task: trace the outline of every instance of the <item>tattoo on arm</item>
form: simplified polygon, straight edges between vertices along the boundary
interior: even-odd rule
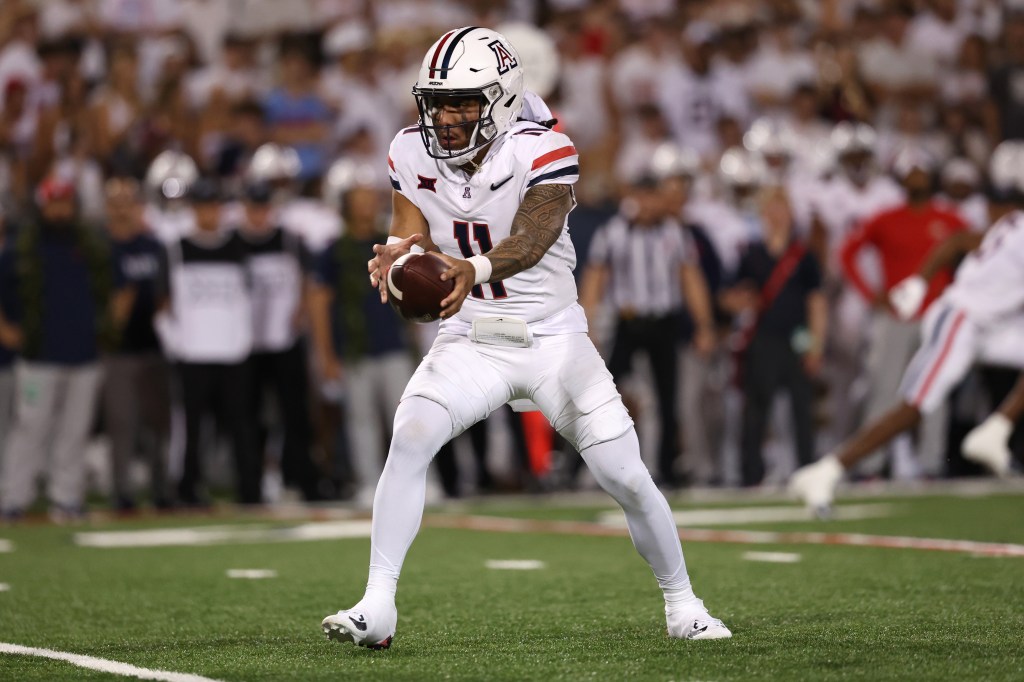
[[[505,279],[536,265],[547,251],[557,240],[563,229],[566,217],[574,205],[571,186],[561,184],[538,185],[528,190],[521,205],[513,219],[510,236],[502,241],[486,254],[492,265],[492,272],[489,282]]]

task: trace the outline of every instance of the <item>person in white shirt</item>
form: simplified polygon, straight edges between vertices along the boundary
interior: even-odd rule
[[[380,288],[382,301],[396,294],[389,283],[392,264],[417,246],[437,254],[450,268],[440,276],[455,287],[441,304],[442,325],[436,341],[410,381],[395,416],[394,436],[374,501],[370,572],[364,597],[354,607],[323,619],[322,627],[329,638],[376,648],[390,647],[397,623],[395,595],[403,561],[420,525],[429,463],[443,444],[509,401],[542,412],[560,434],[578,449],[597,480],[622,505],[636,548],[651,566],[664,593],[669,636],[682,639],[731,637],[731,632],[694,596],[669,508],[643,464],[635,430],[604,363],[588,337],[586,318],[578,302],[572,270],[576,260],[566,221],[575,204],[573,187],[579,176],[579,157],[570,138],[531,121],[519,121],[524,90],[521,58],[503,36],[486,28],[464,27],[446,32],[426,53],[414,91],[420,111],[420,123],[397,133],[389,154],[394,208],[390,244],[374,246],[376,257],[367,264],[372,284]]]

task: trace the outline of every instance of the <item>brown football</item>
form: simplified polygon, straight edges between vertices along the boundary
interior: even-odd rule
[[[441,310],[441,302],[454,290],[454,281],[441,281],[440,275],[448,269],[448,265],[439,257],[428,253],[405,255],[396,260],[389,271],[388,278],[388,299],[394,309],[405,319],[416,322],[429,322],[439,318]]]

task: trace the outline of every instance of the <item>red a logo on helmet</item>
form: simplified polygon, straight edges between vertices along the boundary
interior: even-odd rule
[[[494,40],[488,45],[497,58],[499,74],[504,74],[513,68],[518,67],[518,61],[501,42],[500,40]]]

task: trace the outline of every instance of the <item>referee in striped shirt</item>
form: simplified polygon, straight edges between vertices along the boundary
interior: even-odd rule
[[[677,413],[678,342],[684,309],[688,309],[697,327],[692,341],[700,352],[709,353],[714,343],[713,321],[707,286],[701,271],[695,249],[678,220],[667,212],[655,179],[642,176],[631,185],[620,205],[620,212],[598,230],[591,244],[588,262],[581,285],[581,300],[593,327],[600,304],[606,300],[616,315],[613,346],[607,366],[617,382],[632,370],[632,359],[640,350],[648,355],[653,370],[659,414],[658,474],[662,485],[673,487],[679,484],[675,471],[675,461],[679,451]]]

